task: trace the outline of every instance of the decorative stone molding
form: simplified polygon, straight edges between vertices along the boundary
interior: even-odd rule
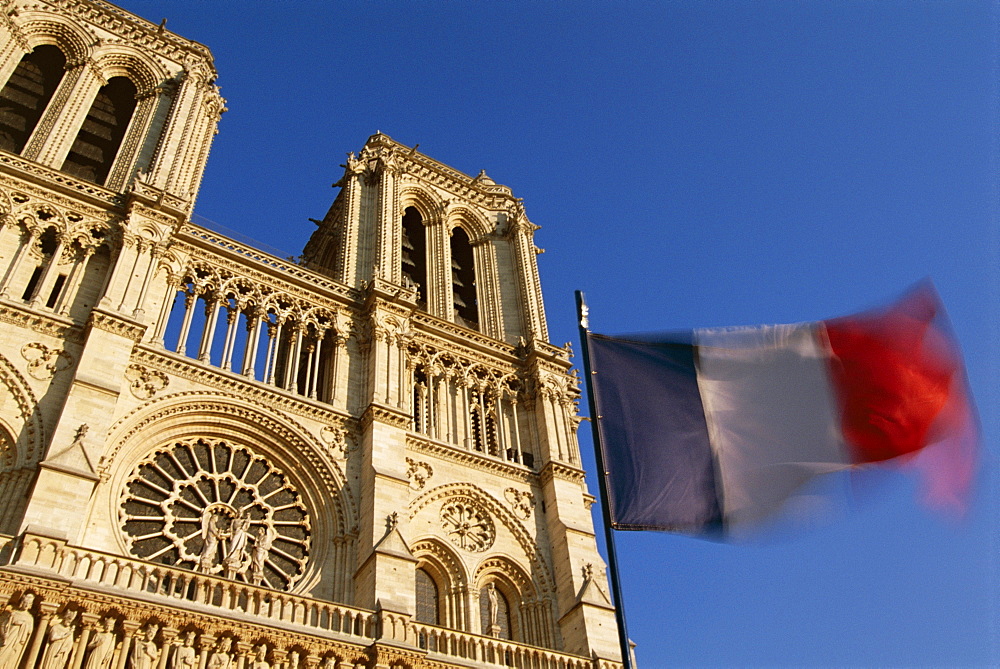
[[[410,489],[417,491],[422,490],[425,486],[427,482],[433,475],[433,469],[428,463],[420,461],[416,461],[410,458],[405,458],[408,465],[407,476],[410,482]]]
[[[449,501],[442,505],[439,516],[442,528],[450,541],[461,548],[471,552],[483,552],[491,547],[496,537],[495,527],[488,511],[477,504],[470,498]]]
[[[33,377],[39,380],[45,380],[53,377],[58,372],[70,368],[74,361],[72,356],[64,350],[56,348],[51,348],[39,342],[31,342],[21,347],[21,355],[28,362],[27,371]]]
[[[516,482],[529,483],[535,479],[533,475],[525,466],[500,460],[454,446],[435,441],[417,435],[409,434],[407,438],[407,448],[416,453],[421,453],[441,458],[479,471],[488,472]]]
[[[134,364],[130,364],[125,372],[125,378],[130,382],[129,389],[136,398],[145,400],[153,397],[169,385],[169,377],[161,371]]]
[[[89,323],[91,327],[118,335],[126,338],[138,343],[143,339],[146,328],[145,326],[96,309],[91,312]]]
[[[521,491],[510,487],[505,489],[505,497],[510,504],[514,514],[523,520],[528,519],[532,512],[535,501],[534,495],[530,492],[526,491]]]

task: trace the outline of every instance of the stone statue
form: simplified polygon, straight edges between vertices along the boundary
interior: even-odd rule
[[[207,669],[230,669],[233,665],[233,660],[231,652],[232,644],[232,638],[224,637],[217,642],[216,646],[208,660]]]
[[[218,547],[222,532],[218,527],[218,516],[212,511],[206,510],[202,518],[202,529],[203,547],[199,562],[200,571],[208,573],[214,565],[217,557]]]
[[[181,646],[177,647],[174,653],[171,666],[171,669],[195,669],[197,666],[197,654],[194,646],[194,642],[196,634],[194,631],[189,631],[184,634]]]
[[[233,521],[231,529],[227,552],[223,562],[227,575],[230,576],[242,570],[249,535],[248,531],[251,519],[248,512],[241,511]]]
[[[110,665],[116,644],[115,629],[116,622],[114,618],[108,617],[103,620],[101,629],[94,634],[87,645],[89,655],[83,669],[107,669]]]
[[[253,547],[251,551],[250,580],[253,585],[261,585],[264,580],[264,566],[273,541],[273,537],[270,531],[265,527],[260,527],[257,532]]]
[[[66,609],[61,617],[57,617],[50,627],[47,636],[47,645],[38,669],[64,669],[69,661],[73,646],[74,624],[77,613],[76,609]]]
[[[34,619],[30,610],[33,605],[35,597],[31,592],[23,594],[19,603],[19,607],[9,612],[5,612],[0,619],[0,667],[18,667],[22,656],[34,629]]]
[[[266,657],[268,649],[267,645],[263,643],[254,649],[254,659],[252,665],[251,664],[252,669],[270,669],[270,664],[267,662]]]
[[[491,627],[498,627],[499,599],[494,583],[490,582],[487,586],[487,595],[489,600],[490,620]]]
[[[135,639],[130,657],[131,661],[131,669],[154,669],[159,655],[159,651],[156,645],[155,638],[160,626],[154,623],[149,623],[146,627],[143,637]]]

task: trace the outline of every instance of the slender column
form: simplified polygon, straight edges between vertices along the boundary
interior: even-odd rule
[[[265,382],[274,386],[278,349],[278,345],[282,332],[283,323],[279,321],[275,324],[269,324],[268,330],[269,340]]]
[[[198,357],[201,362],[210,363],[211,353],[211,347],[214,339],[221,303],[222,296],[217,293],[211,294],[211,303],[206,302],[206,324],[203,333]]]
[[[52,254],[30,298],[30,306],[36,308],[41,304],[43,297],[50,289],[53,277],[57,272],[60,259],[66,244],[66,234],[59,234],[56,248]]]
[[[164,335],[180,284],[180,278],[176,275],[171,274],[168,279],[167,286],[160,308],[154,332],[150,342],[161,347],[164,347]]]
[[[462,389],[463,411],[464,445],[467,450],[473,449],[473,438],[472,431],[470,399],[471,388],[463,384]]]
[[[503,397],[499,392],[496,397],[496,434],[498,454],[501,459],[506,461],[509,460],[506,435],[506,430],[504,424],[505,415],[503,409]]]
[[[167,660],[171,650],[177,631],[171,628],[162,628],[161,633],[163,640],[156,669],[166,669]]]
[[[55,611],[48,613],[43,613],[40,623],[35,629],[34,635],[27,653],[22,662],[22,666],[27,667],[34,667],[43,643],[48,632],[48,629],[55,614]]]
[[[130,290],[135,273],[138,267],[139,261],[146,249],[146,243],[140,239],[136,241],[136,251],[132,266],[127,278],[126,284],[122,294],[122,298],[117,310],[120,312],[124,310],[126,303],[128,299]]]
[[[222,361],[222,369],[229,371],[232,367],[232,358],[240,312],[238,305],[227,304],[227,324]]]
[[[512,439],[515,450],[517,463],[524,464],[521,447],[519,423],[518,420],[517,401],[516,397],[512,397],[511,402],[513,441]]]
[[[72,305],[72,299],[76,294],[82,281],[87,266],[96,249],[91,246],[84,247],[76,258],[56,304],[54,310],[61,315],[67,315]]]
[[[259,330],[262,319],[258,311],[255,309],[248,314],[247,325],[248,335],[244,353],[242,374],[250,378],[254,378],[255,374],[255,366],[257,354],[259,346]]]
[[[133,311],[132,316],[135,320],[140,320],[144,317],[145,302],[147,295],[149,286],[158,268],[158,259],[162,256],[163,252],[162,248],[158,245],[154,244],[150,250],[150,258],[137,301],[135,310]]]
[[[293,325],[295,334],[294,341],[289,343],[289,352],[291,359],[286,362],[285,369],[285,377],[283,385],[284,389],[297,392],[297,379],[299,370],[304,326],[300,323]]]
[[[193,316],[194,306],[197,299],[194,286],[191,286],[185,293],[185,313],[180,333],[176,352],[181,355],[185,355],[187,342],[189,336],[190,328]]]
[[[28,250],[36,243],[42,232],[38,226],[33,226],[27,230],[27,238],[18,249],[0,285],[0,298],[7,298],[9,295],[10,284]]]
[[[317,399],[317,388],[319,376],[322,345],[325,331],[320,330],[317,333],[313,355],[313,370],[309,392],[309,397],[314,400]]]
[[[329,403],[333,405],[337,398],[336,391],[339,385],[338,379],[340,360],[346,349],[347,336],[337,332],[334,338],[334,350],[331,365],[332,369],[329,387],[330,391],[329,396]]]

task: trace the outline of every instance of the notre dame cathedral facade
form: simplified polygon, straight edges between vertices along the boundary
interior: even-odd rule
[[[549,344],[531,224],[511,190],[482,175],[472,178],[377,133],[348,158],[335,200],[297,261],[281,259],[190,222],[193,204],[223,106],[210,51],[101,0],[1,0],[0,10],[0,669],[326,669],[508,666],[529,669],[612,668],[620,661],[617,634],[576,440],[578,385],[566,350]]]

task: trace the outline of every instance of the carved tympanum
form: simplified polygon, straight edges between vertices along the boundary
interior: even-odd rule
[[[310,518],[302,499],[285,474],[246,446],[202,438],[178,441],[158,450],[135,468],[124,489],[120,510],[123,531],[131,553],[141,558],[286,590],[302,575],[310,549]]]

